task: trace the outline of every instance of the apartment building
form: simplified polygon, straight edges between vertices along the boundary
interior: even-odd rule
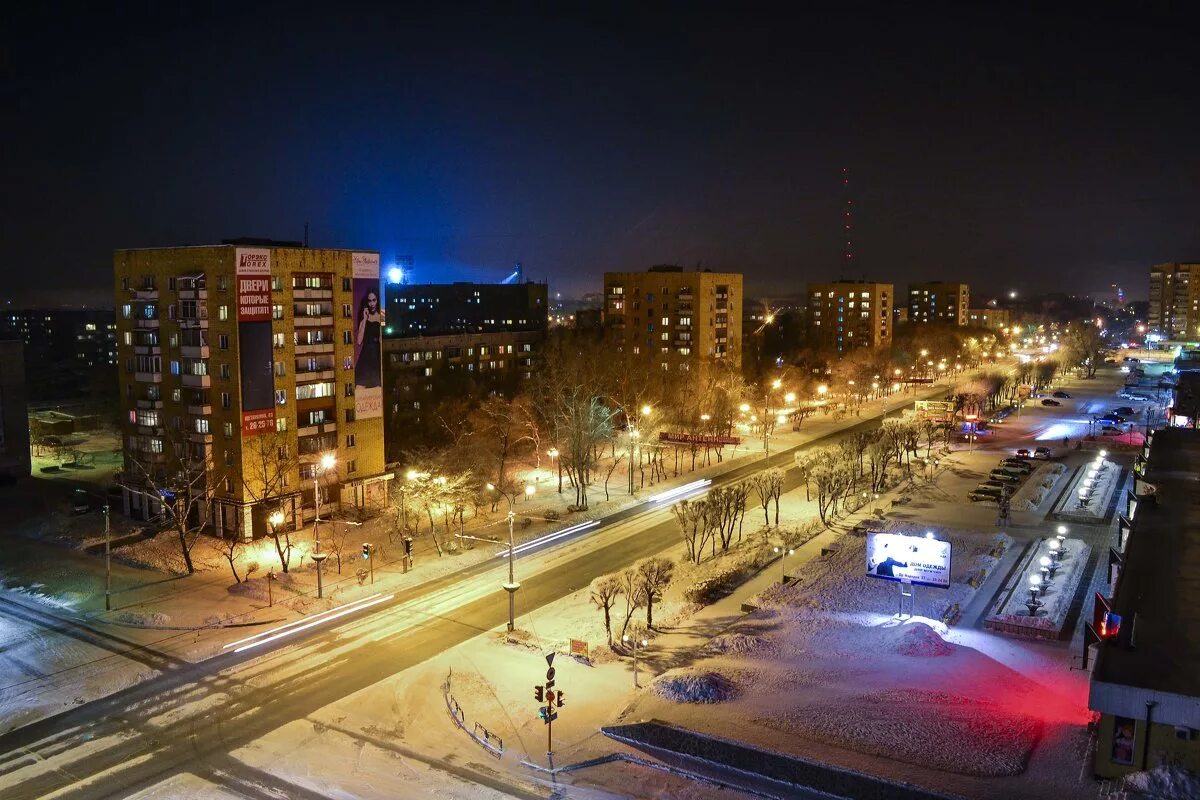
[[[876,347],[891,346],[893,326],[894,286],[890,284],[859,281],[840,281],[829,283],[809,283],[808,288],[808,307],[807,318],[809,342],[815,346],[841,353],[856,347]]]
[[[1196,340],[1200,335],[1200,263],[1170,262],[1153,266],[1150,273],[1148,325],[1150,331],[1161,335],[1169,340]]]
[[[121,479],[126,514],[148,520],[161,513],[162,497],[202,497],[190,512],[195,525],[210,525],[217,535],[250,537],[266,532],[266,517],[278,511],[295,528],[316,513],[318,496],[323,515],[338,507],[363,508],[385,502],[389,474],[384,471],[381,329],[385,325],[377,252],[305,248],[294,242],[236,240],[213,246],[119,250],[114,253],[119,385],[124,416],[125,461]]]
[[[439,418],[445,402],[515,395],[533,373],[535,360],[545,344],[548,320],[547,285],[529,282],[520,284],[459,283],[387,286],[388,323],[384,335],[385,422],[389,433],[390,459],[399,459],[402,450],[431,443],[445,435]]]
[[[1006,309],[984,307],[968,309],[967,316],[967,324],[973,327],[985,328],[991,330],[997,330],[1011,326],[1012,311]]]
[[[969,294],[968,283],[938,282],[909,284],[908,309],[908,321],[912,323],[929,323],[964,326],[968,324]]]
[[[603,318],[605,327],[616,347],[628,359],[639,358],[663,371],[683,371],[703,368],[711,359],[728,360],[733,368],[740,369],[742,361],[743,278],[740,273],[700,271],[686,271],[676,266],[655,266],[644,272],[605,272]]]

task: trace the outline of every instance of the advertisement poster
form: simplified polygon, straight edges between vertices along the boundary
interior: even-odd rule
[[[240,355],[240,371],[243,435],[255,435],[275,428],[275,417],[271,312],[271,250],[254,248],[238,248],[235,252],[238,332]]]
[[[385,322],[385,312],[382,302],[380,279],[380,262],[378,253],[352,253],[353,276],[355,416],[359,419],[377,418],[383,415],[382,372],[382,332]]]
[[[866,553],[867,561],[867,574],[872,577],[912,584],[945,588],[949,588],[951,564],[951,542],[931,538],[890,533],[868,533]]]
[[[1111,753],[1111,760],[1114,764],[1131,765],[1134,759],[1136,724],[1135,719],[1122,717],[1114,717],[1114,723]]]

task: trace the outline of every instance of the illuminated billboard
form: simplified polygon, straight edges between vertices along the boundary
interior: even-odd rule
[[[379,253],[356,253],[352,253],[354,322],[354,357],[355,415],[357,419],[377,418],[383,415],[381,334],[385,321],[385,311],[381,301]]]
[[[271,293],[271,250],[257,248],[238,248],[235,252],[240,388],[242,411],[242,435],[255,435],[275,428]]]
[[[866,550],[867,574],[872,577],[917,585],[948,588],[950,583],[951,555],[952,550],[950,542],[928,537],[877,532],[868,534]]]

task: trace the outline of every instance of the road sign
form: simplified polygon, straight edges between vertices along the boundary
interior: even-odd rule
[[[583,640],[571,639],[570,642],[570,652],[572,656],[581,656],[586,659],[589,658],[589,649],[588,642]]]

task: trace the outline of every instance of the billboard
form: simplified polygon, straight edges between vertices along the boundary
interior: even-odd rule
[[[737,445],[741,442],[740,437],[730,436],[676,432],[660,432],[659,441],[671,444],[714,446]]]
[[[238,248],[235,252],[240,385],[243,435],[255,435],[275,428],[275,416],[272,337],[271,282],[271,250],[258,248]]]
[[[380,285],[380,262],[378,253],[352,253],[354,325],[353,329],[354,351],[355,415],[357,419],[377,418],[383,415],[382,372],[382,352],[381,339],[385,318]]]
[[[912,584],[948,588],[950,583],[951,555],[952,548],[950,542],[932,538],[891,533],[868,533],[866,549],[867,574],[872,577]]]

